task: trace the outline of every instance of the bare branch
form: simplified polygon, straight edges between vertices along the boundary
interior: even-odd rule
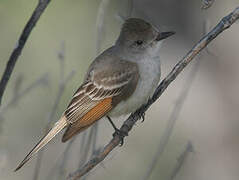
[[[0,114],[7,111],[9,108],[17,104],[21,98],[26,97],[24,96],[30,93],[28,92],[30,92],[37,87],[41,85],[48,85],[49,78],[49,74],[47,73],[46,73],[43,75],[23,90],[20,89],[20,86],[19,88],[15,88],[13,97],[6,105],[2,106],[2,108],[0,110]],[[20,83],[18,79],[16,83],[18,84]],[[16,85],[14,86],[18,86],[20,85]],[[22,81],[21,79],[20,81]]]
[[[73,142],[74,142],[76,138],[72,138],[69,143],[68,143],[66,148],[63,154],[63,156],[62,160],[60,164],[59,171],[60,171],[58,179],[60,179],[60,177],[65,177],[66,173],[66,168],[65,168],[67,163],[70,152],[71,146],[72,148]]]
[[[97,56],[100,52],[100,51],[104,37],[105,34],[104,31],[105,18],[110,1],[108,0],[101,0],[101,2],[98,9],[98,13],[96,23],[97,38],[96,43],[96,54]],[[85,152],[80,156],[84,159],[83,160],[81,159],[80,161],[79,166],[80,167],[86,162],[89,152],[90,154],[90,149],[92,145],[92,149],[91,156],[93,156],[97,148],[96,144],[97,142],[97,135],[99,126],[97,122],[93,127],[91,127],[88,139],[89,144],[88,142],[85,146],[81,146],[81,150]],[[85,138],[82,139],[85,140]]]
[[[64,43],[62,43],[62,47],[60,51],[59,50],[58,55],[60,66],[60,75],[59,88],[54,104],[52,109],[50,113],[48,118],[46,127],[45,128],[45,132],[43,133],[47,133],[49,131],[51,123],[57,111],[57,106],[58,108],[59,103],[64,91],[67,84],[72,78],[75,73],[74,69],[72,72],[70,72],[65,78],[64,76],[64,72],[65,68],[64,63],[65,59],[65,47]],[[33,180],[37,180],[39,176],[39,172],[42,159],[44,152],[42,149],[41,151],[38,155],[34,173]]]
[[[101,2],[98,9],[98,13],[96,23],[97,34],[96,49],[96,51],[97,55],[100,51],[101,44],[104,37],[104,30],[103,26],[104,28],[105,15],[107,11],[108,10],[106,10],[109,4],[110,0],[101,0]]]
[[[34,168],[33,180],[37,180],[39,176],[40,172],[40,168],[41,166],[42,160],[44,153],[44,151],[40,151],[37,156],[36,164]]]
[[[6,67],[1,80],[0,83],[0,104],[1,106],[2,98],[2,97],[6,88],[6,87],[11,75],[16,63],[29,36],[40,17],[48,5],[51,0],[39,0],[38,4],[33,13],[31,17],[25,27],[18,41],[16,46],[13,51],[9,59]]]
[[[98,150],[97,147],[97,135],[99,127],[98,123],[97,123],[92,127],[91,128],[87,140],[86,137],[86,133],[83,134],[82,142],[80,148],[80,155],[79,168],[83,166],[87,160],[88,157],[92,158]],[[104,26],[105,22],[105,18],[107,11],[108,5],[109,7],[110,1],[108,0],[101,0],[98,10],[97,18],[96,23],[96,31],[97,33],[96,38],[96,54],[97,56],[100,52],[101,46],[102,46],[102,42],[105,36],[105,31]],[[87,178],[86,176],[82,179],[84,180]]]
[[[88,157],[90,152],[90,148],[92,144],[93,143],[89,141],[92,140],[92,139],[94,132],[92,129],[89,133],[88,138],[84,144],[84,149],[82,149],[83,153],[82,155],[81,153],[81,157],[79,166],[81,167],[83,163],[85,163],[87,161],[87,157]]]
[[[134,9],[134,0],[128,0],[128,5],[127,14],[127,18],[133,17],[132,16]]]
[[[188,77],[188,80],[186,80],[186,84],[183,87],[182,91],[179,95],[179,96],[174,106],[174,108],[168,121],[167,120],[167,124],[162,136],[160,139],[157,151],[154,157],[153,158],[152,162],[149,167],[148,170],[143,178],[143,180],[145,180],[149,179],[156,166],[158,161],[163,153],[168,143],[174,128],[176,122],[183,107],[185,101],[187,97],[194,80],[198,71],[200,62],[202,61],[198,60],[191,71]]]
[[[17,101],[19,94],[20,90],[22,86],[22,83],[24,79],[23,74],[20,74],[17,78],[13,88],[13,98],[11,99],[16,99]],[[14,101],[14,106],[16,104]]]
[[[23,76],[19,76],[19,77],[16,82],[14,90],[14,94],[12,100],[1,109],[0,113],[2,112],[6,112],[10,107],[14,106],[19,102],[20,98],[24,97],[27,94],[32,90],[39,86],[40,85],[47,85],[48,83],[49,75],[50,74],[46,73],[34,82],[31,84],[25,89],[21,91],[21,86],[23,78]],[[38,175],[39,171],[37,170],[34,176],[34,180]],[[39,163],[35,166],[38,167],[40,162],[40,160]],[[41,157],[41,153],[40,151],[39,157]]]
[[[117,13],[115,16],[115,18],[121,22],[121,23],[125,22],[125,20],[131,17],[132,17],[134,10],[134,0],[128,0],[127,5],[127,10],[126,15],[122,15],[121,13]]]
[[[143,175],[143,180],[145,180],[149,179],[156,166],[158,161],[163,153],[168,143],[177,119],[178,119],[180,113],[183,107],[185,101],[187,97],[195,78],[197,73],[198,72],[201,61],[202,60],[198,59],[196,63],[193,67],[189,75],[185,85],[184,85],[182,90],[174,106],[174,108],[168,121],[165,129],[159,143],[158,149],[154,157],[153,158],[152,162],[149,167],[147,172],[146,173],[144,177]],[[207,28],[206,23],[208,21],[204,21],[203,24],[202,34],[203,36],[207,34],[209,31]],[[208,45],[204,50],[210,55],[212,54],[208,49]],[[197,57],[200,58],[202,57],[200,56]]]
[[[191,142],[189,140],[188,144],[187,144],[185,149],[182,153],[178,159],[177,165],[174,168],[170,177],[170,180],[174,180],[177,175],[181,169],[183,165],[185,162],[186,158],[187,158],[189,153],[194,152],[193,146]]]
[[[92,127],[93,129],[92,144],[92,156],[94,156],[98,148],[97,147],[97,136],[98,138],[97,134],[98,136],[99,124],[96,124]]]
[[[221,33],[225,30],[229,28],[235,21],[239,19],[239,6],[231,13],[222,19],[216,26],[216,27],[201,39],[187,54],[184,58],[177,63],[173,69],[168,75],[160,84],[157,88],[152,98],[148,102],[148,103],[140,107],[135,113],[131,114],[129,118],[124,122],[120,129],[123,132],[128,133],[132,129],[135,124],[142,116],[155,101],[159,98],[169,85],[195,57],[201,51],[214,39]],[[106,157],[113,149],[119,145],[123,137],[116,134],[112,139],[104,148],[104,149],[93,158],[84,166],[75,172],[69,175],[68,179],[74,180],[78,179],[87,173],[91,170],[102,161],[106,158]]]
[[[205,9],[203,10],[210,8],[215,1],[216,0],[202,0],[202,5],[201,9]]]
[[[87,132],[83,132],[81,139],[80,148],[81,146],[80,150],[80,154],[79,152],[80,156],[79,155],[80,158],[78,167],[80,168],[82,165],[83,164],[85,163],[84,159],[84,155],[88,152],[86,152],[86,147],[85,149],[87,142],[87,133],[89,132],[85,131]],[[88,133],[91,134],[91,132]]]
[[[69,159],[68,158],[71,153],[70,149],[71,149],[74,143],[77,138],[74,137],[73,139],[68,142],[67,146],[64,151],[60,156],[60,157],[56,162],[55,164],[51,169],[46,177],[46,179],[56,179],[60,180],[61,179],[65,179],[66,173],[67,173],[66,168],[67,163]],[[53,177],[56,176],[55,178]]]

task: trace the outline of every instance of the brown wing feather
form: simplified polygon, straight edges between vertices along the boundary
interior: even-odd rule
[[[101,118],[108,112],[111,110],[112,106],[112,98],[107,98],[101,101],[94,107],[81,118],[80,121],[78,121],[70,125],[65,132],[62,139],[62,142],[65,142],[75,135],[79,133],[87,128]]]
[[[91,125],[109,112],[113,108],[122,100],[128,98],[132,94],[136,87],[139,76],[138,73],[138,66],[134,63],[128,62],[121,60],[112,59],[112,61],[115,60],[114,63],[110,63],[106,58],[107,63],[105,64],[100,63],[91,65],[94,66],[102,66],[100,67],[90,67],[91,70],[87,73],[87,76],[83,84],[76,92],[66,111],[65,110],[65,115],[70,125],[68,127],[64,135],[63,136],[62,141],[64,142],[85,129]]]

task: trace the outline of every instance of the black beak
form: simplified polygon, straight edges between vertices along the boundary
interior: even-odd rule
[[[159,33],[156,39],[156,41],[159,41],[167,38],[175,34],[176,33],[172,31],[170,32],[163,32]]]

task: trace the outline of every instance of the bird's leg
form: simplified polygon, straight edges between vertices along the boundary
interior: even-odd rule
[[[112,120],[109,116],[106,116],[110,123],[114,129],[116,131],[120,131],[115,125]]]
[[[127,132],[122,131],[116,127],[112,120],[109,116],[106,116],[113,128],[114,128],[115,132],[113,133],[113,137],[114,136],[118,135],[119,136],[121,140],[120,141],[120,145],[121,147],[124,143],[124,137],[129,135],[127,134],[129,133],[125,133]]]

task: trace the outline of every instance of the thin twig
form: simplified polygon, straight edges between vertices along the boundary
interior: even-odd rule
[[[80,157],[79,168],[87,161],[87,158],[91,152],[90,158],[91,157],[92,158],[95,154],[96,151],[97,153],[97,135],[99,126],[97,122],[93,127],[91,127],[87,141],[89,143],[85,143],[86,139],[86,134],[84,134],[84,136],[82,140],[81,153]],[[108,0],[101,0],[101,2],[98,9],[98,13],[96,23],[97,40],[96,41],[96,54],[97,56],[100,52],[101,47],[103,39],[104,39],[104,30],[105,18],[110,1]],[[84,180],[87,178],[85,177],[84,177]]]
[[[21,90],[21,86],[23,78],[23,76],[19,76],[19,79],[18,77],[15,85],[14,92],[12,99],[6,105],[2,106],[2,109],[0,106],[0,133],[1,131],[2,124],[4,121],[4,113],[5,113],[12,107],[16,106],[20,99],[21,99],[27,95],[33,90],[40,86],[41,85],[48,85],[49,77],[48,73],[46,73],[23,90]]]
[[[41,166],[42,160],[44,153],[44,151],[40,151],[37,156],[36,164],[34,168],[33,179],[33,180],[37,180],[39,176]]]
[[[152,98],[144,105],[139,108],[135,113],[131,114],[129,118],[124,122],[120,129],[123,132],[128,133],[132,129],[135,124],[142,116],[148,109],[162,94],[166,90],[169,85],[195,57],[201,51],[214,39],[221,33],[225,30],[229,28],[235,21],[239,19],[239,6],[231,13],[220,21],[213,30],[203,37],[187,54],[184,58],[177,63],[173,69],[168,75],[160,84],[157,88]],[[102,161],[106,158],[106,157],[113,149],[119,145],[122,139],[119,135],[115,135],[112,139],[104,148],[104,149],[81,168],[75,172],[69,175],[68,179],[74,180],[78,179],[87,173],[91,170]]]
[[[171,136],[176,122],[182,109],[186,99],[188,95],[195,78],[200,66],[199,66],[201,62],[200,60],[197,60],[196,64],[195,64],[190,73],[187,80],[186,79],[186,84],[184,85],[182,90],[174,106],[174,108],[168,121],[165,129],[160,139],[157,151],[154,157],[153,158],[152,163],[150,164],[148,169],[146,173],[143,177],[143,180],[148,180],[150,177],[156,166],[158,161],[163,153],[168,143]]]
[[[181,169],[183,165],[184,164],[187,157],[188,157],[189,153],[194,152],[193,146],[191,142],[189,140],[188,144],[187,144],[185,149],[179,157],[176,165],[173,170],[169,179],[170,180],[174,180],[177,175]]]
[[[67,145],[67,146],[63,154],[63,156],[62,160],[59,164],[57,163],[56,167],[60,166],[59,167],[59,174],[58,179],[61,178],[63,178],[65,176],[66,170],[65,172],[65,167],[67,163],[66,163],[68,160],[70,149],[72,146],[75,140],[75,138],[73,138]],[[60,61],[60,79],[64,79],[65,69],[65,42],[62,42],[60,51],[58,53],[58,58]],[[51,176],[54,175],[53,171],[49,174],[48,178],[48,180],[50,176],[52,180],[52,178]],[[68,78],[66,78],[65,82],[69,81],[68,80]],[[63,82],[59,84],[63,84],[62,83],[64,84],[65,83]],[[63,89],[62,93],[64,91]],[[55,105],[57,105],[56,102]]]
[[[208,19],[205,19],[203,22],[203,33],[204,35],[208,33],[210,28],[210,23]],[[216,59],[218,59],[217,55],[212,52],[209,46],[208,45],[205,49],[205,50],[207,53],[207,54]]]
[[[110,0],[101,0],[101,2],[98,9],[98,13],[96,23],[97,34],[96,49],[96,54],[98,55],[99,51],[100,53],[101,44],[103,40],[104,36],[104,27],[105,17]]]
[[[64,151],[60,156],[60,158],[56,161],[55,166],[53,166],[46,177],[46,179],[51,179],[49,180],[55,179],[59,180],[61,179],[65,179],[66,173],[67,173],[66,170],[66,166],[68,161],[68,157],[69,157],[71,151],[70,150],[76,139],[77,138],[73,137],[72,140],[70,140],[68,144],[67,145],[67,146]],[[55,174],[58,177],[54,178]]]
[[[121,23],[125,22],[125,20],[131,17],[132,17],[134,10],[134,0],[128,0],[127,6],[127,10],[126,15],[122,15],[121,13],[117,13],[115,17],[117,17],[115,18],[121,22]]]
[[[198,59],[196,62],[189,75],[185,85],[182,90],[174,106],[174,108],[168,121],[165,129],[159,143],[158,149],[154,157],[153,158],[152,162],[149,167],[147,172],[146,173],[144,177],[143,175],[143,180],[145,180],[149,179],[156,166],[158,161],[163,153],[168,143],[173,131],[173,129],[181,111],[183,107],[185,101],[188,95],[195,78],[197,73],[198,72],[201,61],[202,60]],[[207,34],[208,32],[206,25],[206,21],[204,21],[203,24],[202,34],[203,36]],[[205,47],[205,51],[210,55],[211,54],[207,47]],[[199,56],[198,56],[198,58],[202,58]]]
[[[80,160],[79,167],[80,167],[87,161],[87,157],[89,156],[91,144],[90,139],[91,141],[94,133],[92,132],[94,131],[90,131],[88,137],[87,142],[86,140],[84,147],[84,151],[82,155],[81,153],[81,159]]]
[[[13,105],[17,105],[15,104],[19,101],[18,100],[19,93],[22,87],[22,83],[24,79],[23,74],[20,74],[17,78],[13,88],[13,98],[11,99],[15,99],[15,103],[14,101]]]
[[[97,33],[96,50],[96,54],[97,56],[100,52],[100,48],[101,50],[102,43],[104,36],[105,18],[107,11],[107,9],[110,3],[110,0],[101,0],[101,2],[98,9],[98,12],[96,24]],[[92,140],[90,139],[89,140],[90,143],[92,141],[92,156],[96,150],[97,146],[96,145],[97,139],[97,135],[99,126],[97,122],[91,129],[93,131]],[[88,150],[86,149],[85,149],[86,151]]]
[[[80,151],[79,155],[80,153],[80,158],[78,159],[80,159],[78,167],[80,168],[85,162],[82,162],[83,156],[86,152],[85,153],[86,149],[85,151],[86,148],[85,148],[87,141],[87,133],[89,132],[86,131],[84,132],[83,132],[80,145],[81,149],[80,147]]]
[[[60,170],[59,176],[58,180],[60,177],[65,177],[66,173],[66,167],[65,169],[68,159],[70,150],[76,138],[75,137],[71,139],[69,143],[68,143],[66,148],[63,154],[63,156],[62,160],[60,164],[59,170]]]
[[[23,90],[22,90],[19,88],[17,88],[18,90],[14,92],[13,98],[5,105],[0,108],[0,114],[2,114],[2,113],[7,111],[10,108],[18,103],[20,99],[24,97],[29,94],[32,90],[41,85],[48,85],[49,77],[49,73],[46,73],[32,83],[27,87]]]
[[[93,129],[92,144],[92,156],[94,156],[96,151],[97,151],[97,137],[99,126],[98,122],[97,124],[96,124],[92,127]]]
[[[201,9],[207,10],[206,9],[210,8],[215,1],[216,0],[202,0],[202,5]]]
[[[34,27],[38,21],[40,17],[48,5],[51,0],[39,0],[38,4],[33,13],[31,17],[25,27],[18,41],[16,46],[13,51],[8,61],[4,72],[2,78],[0,82],[0,106],[1,104],[3,95],[6,88],[8,82],[12,73],[19,56],[20,56],[21,53],[28,38]]]
[[[128,0],[128,7],[127,12],[128,10],[127,14],[127,18],[133,17],[132,16],[134,9],[134,0]]]
[[[90,158],[91,158],[95,156],[95,155],[98,151],[101,148],[97,148],[96,144],[97,142],[97,135],[99,127],[99,124],[95,124],[92,128],[91,126],[91,131],[89,132],[89,136],[87,140],[83,137],[82,145],[83,144],[81,151],[82,149],[81,156],[79,164],[79,168],[85,164],[83,163],[86,163],[88,155]],[[86,180],[87,178],[87,174],[86,176],[81,180]],[[91,151],[91,155],[89,156],[89,155]]]
[[[96,54],[97,56],[100,52],[100,48],[101,50],[102,43],[104,36],[104,30],[105,18],[110,1],[108,0],[101,0],[101,2],[98,9],[98,12],[96,24],[97,35],[96,46]],[[91,143],[92,145],[92,155],[90,156],[93,156],[96,150],[97,146],[96,147],[98,129],[99,127],[98,123],[96,123],[92,128],[91,126],[90,135],[92,136],[89,136],[88,141],[90,143],[86,143],[88,144],[86,147],[81,147],[84,148],[84,151],[90,152],[90,145]],[[85,158],[85,161],[79,163],[82,165],[86,160]]]
[[[72,78],[75,73],[75,71],[74,70],[67,75],[65,79],[64,76],[64,68],[65,70],[64,64],[65,50],[63,47],[62,49],[59,53],[58,51],[58,56],[60,64],[60,76],[59,87],[57,95],[55,100],[54,103],[53,107],[50,113],[48,118],[46,127],[45,128],[45,134],[49,131],[52,121],[53,120],[55,115],[57,111],[57,106],[58,108],[59,103],[64,91],[67,84]],[[33,180],[37,180],[39,176],[39,172],[43,155],[44,154],[44,150],[41,150],[41,152],[38,156],[37,160],[33,177]],[[64,47],[64,46],[65,45],[61,46]]]
[[[61,98],[65,89],[66,85],[69,81],[74,76],[75,72],[76,71],[73,71],[69,73],[65,80],[64,80],[59,84],[59,88],[54,104],[52,110],[49,115],[47,129],[46,127],[46,132],[48,132],[53,118],[54,118],[55,113],[56,115],[57,108],[59,104]]]

